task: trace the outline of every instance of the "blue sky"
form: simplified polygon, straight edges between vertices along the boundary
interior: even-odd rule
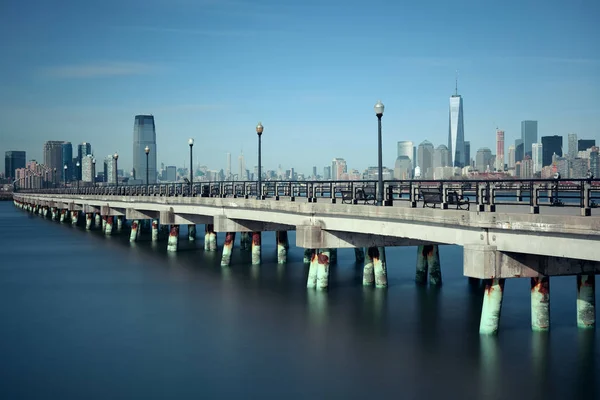
[[[426,139],[437,145],[448,143],[448,97],[453,93],[455,72],[459,70],[459,91],[464,97],[465,139],[471,141],[472,154],[483,145],[494,150],[495,126],[505,130],[507,146],[520,136],[520,120],[538,119],[540,136],[574,133],[600,142],[600,35],[600,5],[595,1],[404,1],[304,0],[299,2],[266,0],[181,0],[31,1],[25,0],[0,3],[0,150],[27,150],[27,157],[42,160],[42,147],[45,140],[88,141],[99,158],[118,150],[120,167],[131,168],[133,119],[136,114],[154,113],[157,127],[158,162],[182,165],[188,158],[187,138],[196,138],[195,160],[215,169],[225,168],[226,152],[231,152],[233,169],[237,171],[237,157],[243,148],[249,168],[257,163],[255,124],[263,122],[263,166],[268,169],[293,167],[308,174],[314,164],[321,170],[334,157],[345,157],[350,168],[362,169],[377,162],[377,133],[373,106],[380,98],[387,108],[383,119],[384,164],[393,167],[397,140],[411,140],[417,144]]]

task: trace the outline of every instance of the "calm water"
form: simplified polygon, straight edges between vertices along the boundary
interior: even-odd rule
[[[0,202],[0,399],[31,398],[76,399],[189,398],[398,398],[407,399],[442,398],[589,398],[600,397],[598,332],[577,330],[575,319],[575,277],[552,278],[552,330],[549,335],[530,332],[529,280],[507,280],[499,337],[480,338],[478,330],[482,293],[462,276],[462,248],[446,246],[440,248],[444,286],[440,289],[414,285],[416,248],[388,248],[389,289],[383,291],[361,286],[362,266],[355,265],[353,250],[338,250],[338,266],[332,267],[328,294],[305,289],[307,269],[302,262],[302,249],[291,247],[286,266],[276,264],[274,233],[263,234],[263,264],[259,267],[249,265],[250,254],[235,248],[230,269],[220,268],[220,253],[204,253],[201,227],[196,244],[189,244],[182,229],[182,250],[175,255],[167,254],[165,241],[154,248],[148,239],[130,246],[127,235],[110,237],[29,215],[7,202]]]

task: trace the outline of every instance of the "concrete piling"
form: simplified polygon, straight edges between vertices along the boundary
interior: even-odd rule
[[[217,239],[216,234],[214,231],[214,225],[212,224],[206,224],[205,227],[205,236],[204,247],[205,251],[216,251],[217,249]]]
[[[320,290],[326,290],[328,287],[329,270],[330,262],[330,249],[320,249],[317,256],[317,267],[316,288]]]
[[[582,275],[577,275],[577,326],[580,328],[595,328],[595,274],[584,274]]]
[[[76,226],[78,222],[79,216],[79,212],[77,211],[71,211],[71,224],[74,226]]]
[[[368,249],[365,253],[363,272],[363,285],[365,286],[369,286],[373,285],[374,281],[374,267],[373,260],[370,255]]]
[[[107,216],[106,219],[105,235],[108,236],[112,235],[113,227],[113,216]]]
[[[130,242],[134,242],[136,241],[138,237],[139,221],[137,220],[133,220],[131,224],[130,241]]]
[[[221,263],[222,268],[223,267],[227,267],[230,265],[231,255],[233,247],[235,241],[235,237],[236,233],[234,232],[227,232],[225,237],[225,241],[223,247]]]
[[[282,264],[286,263],[287,259],[287,250],[289,246],[288,241],[288,236],[287,231],[277,231],[276,234],[277,246],[277,250],[278,264]]]
[[[179,225],[171,225],[171,227],[168,239],[167,251],[171,252],[175,252],[178,250],[179,234]]]
[[[252,263],[253,265],[257,265],[261,263],[261,232],[252,232],[252,244],[251,255]]]
[[[116,219],[116,226],[117,232],[121,232],[122,231],[123,223],[123,219],[125,219],[121,216],[117,216]]]
[[[547,331],[550,327],[550,296],[549,277],[539,277],[537,278],[531,278],[531,325],[533,331]]]
[[[318,268],[318,251],[315,249],[305,249],[305,256],[308,250],[310,257],[310,264],[308,273],[307,284],[307,288],[315,288],[317,284]]]
[[[92,214],[90,213],[86,213],[86,230],[91,230],[92,228]]]
[[[438,245],[422,245],[418,246],[417,255],[417,260],[415,281],[420,284],[425,284],[427,280],[427,275],[429,271],[429,283],[432,285],[441,285],[442,280]]]
[[[505,279],[493,279],[491,280],[487,280],[484,292],[483,301],[480,324],[480,334],[489,335],[493,335],[497,333],[499,325],[504,287]]]
[[[107,221],[107,217],[108,216],[104,215],[100,218],[102,218],[102,231],[105,232],[106,230]]]
[[[303,259],[303,263],[308,264],[312,262],[313,252],[315,250],[309,249],[305,249],[304,252]]]
[[[158,220],[154,219],[153,219],[151,224],[151,238],[152,242],[157,242],[159,239],[159,233],[158,224]]]
[[[95,213],[94,224],[96,228],[97,228],[101,226],[101,218],[100,214]]]
[[[62,209],[61,211],[60,209],[60,222],[63,223],[65,222],[66,216],[66,210]]]
[[[194,224],[189,224],[188,227],[188,240],[191,241],[195,241],[196,239],[196,225]]]

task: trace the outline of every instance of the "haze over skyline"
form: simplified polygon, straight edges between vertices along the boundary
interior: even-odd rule
[[[263,122],[263,170],[293,167],[302,172],[330,164],[332,157],[345,157],[349,167],[363,169],[377,163],[377,126],[373,106],[379,98],[386,106],[383,122],[384,165],[393,168],[397,141],[410,140],[417,144],[426,139],[436,145],[448,143],[448,98],[454,93],[455,71],[459,71],[458,93],[463,96],[465,141],[471,141],[471,157],[480,146],[494,149],[496,126],[505,131],[506,148],[519,137],[521,120],[538,120],[538,136],[577,134],[579,138],[600,140],[600,49],[596,43],[600,30],[596,20],[600,7],[596,2],[519,2],[434,1],[403,5],[389,0],[371,4],[355,1],[304,1],[300,3],[282,3],[271,0],[136,0],[93,2],[62,1],[52,4],[39,0],[1,5],[0,19],[0,155],[9,150],[26,150],[28,159],[43,161],[42,148],[46,140],[90,142],[97,158],[119,151],[119,168],[132,168],[133,121],[136,114],[154,114],[156,122],[157,158],[159,163],[182,165],[188,162],[187,138],[195,138],[194,161],[216,169],[225,168],[227,151],[235,161],[242,148],[249,170],[257,163],[255,125]]]

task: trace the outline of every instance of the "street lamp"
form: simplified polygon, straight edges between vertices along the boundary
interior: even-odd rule
[[[81,165],[79,161],[77,161],[76,164],[78,170],[76,178],[77,180],[77,190],[79,193],[79,182],[81,174],[81,169],[80,167]]]
[[[113,157],[115,161],[115,170],[114,172],[115,176],[115,181],[117,191],[118,189],[118,155],[116,151],[113,156]]]
[[[193,192],[192,194],[193,188],[193,166],[192,149],[194,144],[194,140],[193,138],[189,138],[188,142],[190,149],[190,179],[189,177],[190,185],[190,196],[193,196]]]
[[[260,121],[256,127],[256,130],[258,138],[258,182],[257,195],[257,199],[262,200],[262,184],[261,161],[261,137],[264,129],[261,123]]]
[[[149,154],[150,150],[149,146],[146,146],[145,148],[146,160],[146,194],[148,194],[149,170]]]
[[[96,171],[95,170],[96,160],[94,157],[92,160],[92,175],[93,187],[95,187],[96,180],[95,182]]]
[[[382,130],[381,119],[383,115],[384,110],[384,106],[379,99],[374,107],[375,113],[377,117],[378,121],[378,184],[377,203],[378,207],[383,205],[383,196],[382,157]]]
[[[67,180],[66,182],[67,174],[67,168],[68,168],[66,164],[64,166],[64,175],[63,173],[64,181],[64,186],[66,189],[67,185]]]

